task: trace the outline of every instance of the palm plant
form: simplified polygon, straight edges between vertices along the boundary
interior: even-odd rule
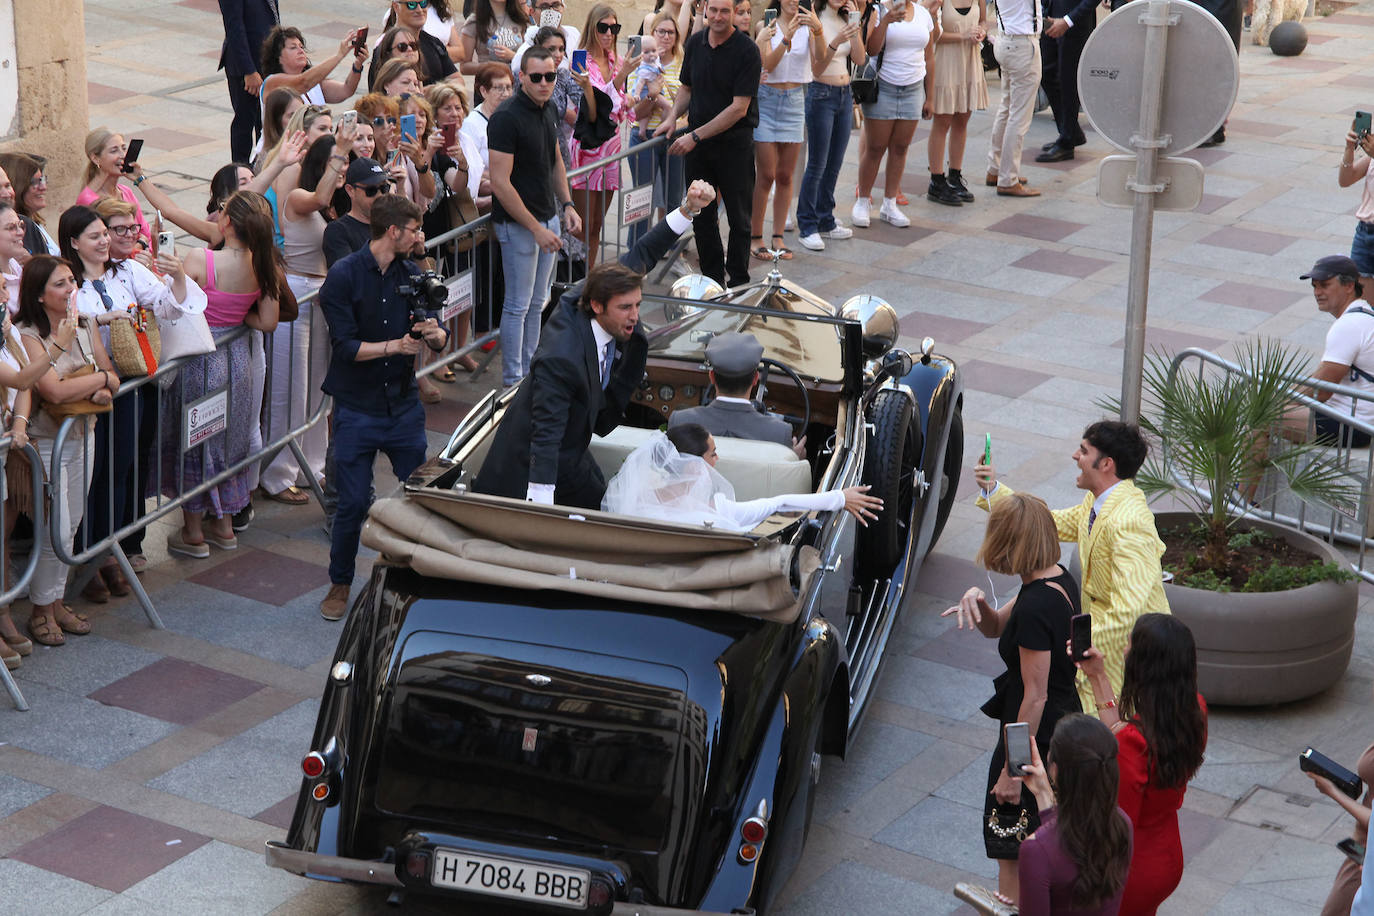
[[[1230,537],[1239,516],[1232,513],[1233,500],[1269,473],[1278,473],[1297,498],[1331,504],[1353,504],[1358,492],[1345,469],[1320,445],[1279,441],[1277,431],[1310,367],[1307,356],[1274,340],[1246,342],[1236,356],[1237,371],[1170,371],[1170,361],[1157,353],[1147,361],[1143,379],[1141,428],[1159,445],[1135,481],[1152,498],[1168,493],[1180,499],[1196,514],[1205,531],[1200,565],[1224,578],[1231,565]]]

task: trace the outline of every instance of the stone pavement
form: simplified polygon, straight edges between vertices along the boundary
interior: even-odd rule
[[[151,567],[143,578],[168,627],[154,632],[127,600],[95,615],[95,634],[56,650],[38,648],[17,675],[33,709],[0,711],[0,912],[37,914],[366,913],[385,909],[381,893],[302,880],[263,866],[262,844],[285,830],[336,629],[314,611],[326,585],[327,548],[316,509],[268,504],[235,552],[199,562],[165,557],[161,527],[148,538]],[[1092,401],[1118,393],[1130,217],[1094,200],[1095,161],[1110,150],[1095,134],[1072,162],[1027,169],[1044,198],[1000,200],[978,184],[978,203],[955,210],[924,202],[924,128],[905,181],[913,227],[902,231],[880,223],[819,255],[797,249],[788,277],[836,300],[863,289],[890,298],[901,314],[909,345],[928,333],[960,363],[966,379],[965,424],[971,438],[990,431],[997,463],[1008,479],[1061,505],[1076,501],[1068,455],[1083,425],[1101,414]],[[982,534],[982,515],[963,499],[917,582],[891,646],[879,694],[854,753],[845,762],[827,758],[810,842],[780,909],[787,915],[954,913],[953,883],[995,874],[981,849],[979,813],[994,725],[977,712],[999,667],[992,642],[951,628],[937,613],[982,576],[971,561]],[[1366,73],[1374,3],[1310,23],[1311,43],[1303,57],[1285,60],[1244,44],[1241,92],[1224,147],[1193,154],[1207,166],[1207,194],[1199,211],[1157,216],[1149,340],[1152,345],[1221,347],[1252,334],[1287,338],[1319,351],[1325,326],[1298,276],[1318,255],[1348,250],[1359,190],[1336,188],[1335,168],[1352,109],[1370,107],[1374,76]],[[1297,771],[1296,756],[1309,743],[1350,764],[1373,736],[1374,621],[1365,590],[1354,659],[1342,685],[1313,700],[1279,708],[1213,711],[1207,761],[1188,794],[1182,821],[1188,869],[1164,913],[1316,913],[1342,856],[1334,847],[1351,822]],[[226,160],[228,111],[222,78],[214,73],[221,26],[212,0],[87,0],[91,120],[145,140],[144,164],[190,208],[204,205],[206,178]],[[283,12],[323,50],[380,6],[360,0],[286,0]],[[430,432],[442,436],[483,389],[461,381],[429,415]],[[990,116],[973,118],[966,172],[981,178]],[[1047,113],[1034,119],[1026,161],[1054,131]],[[856,146],[852,144],[839,195],[847,212]]]

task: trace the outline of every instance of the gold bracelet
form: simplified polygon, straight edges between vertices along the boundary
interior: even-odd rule
[[[1113,709],[1117,706],[1115,699],[1110,699],[1103,702],[1098,702],[1096,706],[1098,710]]]

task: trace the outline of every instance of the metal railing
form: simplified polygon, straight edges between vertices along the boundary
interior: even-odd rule
[[[1280,474],[1267,474],[1258,486],[1255,506],[1237,497],[1230,506],[1237,514],[1268,520],[1354,547],[1356,556],[1351,568],[1366,581],[1374,582],[1374,570],[1365,569],[1370,548],[1374,546],[1374,447],[1354,448],[1340,436],[1337,442],[1323,448],[1325,456],[1344,471],[1358,497],[1354,506],[1302,499],[1286,487]],[[1356,416],[1358,404],[1374,404],[1374,393],[1309,377],[1292,377],[1287,380],[1294,386],[1293,403],[1310,409],[1307,425],[1307,442],[1315,441],[1315,417],[1329,417],[1357,432],[1374,437],[1374,425]],[[1183,371],[1216,372],[1251,380],[1255,377],[1243,367],[1215,353],[1198,348],[1187,348],[1175,354],[1167,371],[1170,382]],[[1344,411],[1303,392],[1302,388],[1350,397],[1350,408]],[[1163,462],[1179,485],[1205,500],[1209,494],[1169,466],[1166,454]],[[1269,449],[1284,449],[1287,441],[1278,435],[1270,436]],[[1196,369],[1187,368],[1189,363],[1196,363]]]
[[[0,608],[9,609],[27,590],[38,562],[38,539],[42,537],[45,502],[44,470],[39,455],[32,445],[25,445],[22,452],[29,465],[33,507],[34,543],[24,569],[12,583],[8,581],[10,574],[11,529],[4,519],[0,519],[0,567],[6,580],[0,595]],[[27,711],[29,707],[7,667],[0,662],[0,679],[18,711]],[[7,495],[9,484],[6,463],[0,459],[0,487]],[[13,449],[11,437],[7,434],[0,438],[0,450],[9,455]],[[0,510],[8,513],[8,509]]]

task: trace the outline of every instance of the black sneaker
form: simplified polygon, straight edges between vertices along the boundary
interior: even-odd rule
[[[241,532],[247,529],[255,517],[255,512],[251,502],[232,517],[232,530],[235,532]]]
[[[937,184],[932,181],[927,189],[927,200],[949,206],[962,206],[961,200],[956,190],[946,183]]]
[[[962,174],[952,174],[947,177],[947,186],[958,198],[962,203],[971,203],[975,201],[975,197],[964,181]]]

